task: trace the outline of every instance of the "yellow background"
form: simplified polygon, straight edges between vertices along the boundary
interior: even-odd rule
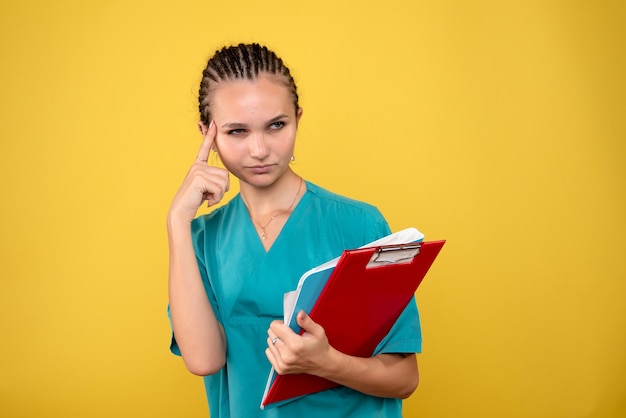
[[[378,205],[395,230],[416,225],[428,238],[449,240],[418,293],[424,333],[420,388],[405,404],[406,417],[513,417],[626,417],[626,145],[626,8],[621,1],[480,0],[474,1],[186,1],[23,1],[0,4],[0,76],[1,282],[0,415],[6,417],[206,417],[206,405],[201,380],[186,373],[181,361],[168,353],[165,211],[200,143],[195,96],[205,59],[225,42],[260,41],[275,49],[294,71],[305,111],[296,152],[296,170],[307,178],[334,191]]]

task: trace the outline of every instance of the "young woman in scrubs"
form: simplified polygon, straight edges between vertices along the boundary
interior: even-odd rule
[[[167,219],[170,257],[169,280],[169,309],[173,333],[171,350],[182,357],[189,371],[204,378],[211,418],[292,417],[402,417],[402,401],[416,390],[419,378],[415,352],[421,352],[421,331],[415,301],[410,303],[371,358],[358,358],[339,352],[329,344],[324,329],[303,312],[297,314],[298,323],[306,332],[298,336],[281,321],[283,293],[293,290],[304,272],[341,254],[343,250],[358,247],[389,234],[387,222],[374,206],[334,194],[300,177],[291,167],[297,131],[303,112],[298,103],[297,89],[289,70],[273,52],[257,44],[242,44],[220,49],[211,57],[203,74],[199,92],[199,129],[204,139],[181,186],[174,198]],[[274,408],[259,408],[271,366],[280,374],[305,373],[321,376],[339,383],[340,387],[305,396]],[[214,205],[222,200],[229,189],[229,172],[239,181],[240,192],[226,204],[203,216],[195,217],[201,204]],[[207,164],[214,152],[220,157],[225,169]]]

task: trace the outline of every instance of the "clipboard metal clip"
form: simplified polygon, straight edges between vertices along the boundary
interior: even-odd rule
[[[413,243],[402,245],[382,246],[375,251],[367,265],[367,268],[377,267],[379,266],[391,264],[403,264],[412,262],[415,257],[420,253],[421,243]]]

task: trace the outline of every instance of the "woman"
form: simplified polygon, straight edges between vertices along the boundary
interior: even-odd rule
[[[400,417],[402,400],[414,391],[419,380],[415,353],[421,351],[421,334],[417,309],[413,300],[371,358],[357,358],[338,352],[328,343],[324,329],[303,312],[298,313],[298,323],[306,332],[297,336],[282,320],[282,294],[295,288],[299,278],[305,271],[338,256],[345,249],[358,247],[390,233],[388,225],[377,209],[370,205],[333,194],[301,178],[291,168],[297,128],[303,113],[299,106],[296,86],[289,70],[273,52],[257,44],[239,45],[218,50],[204,69],[199,93],[200,129],[204,139],[196,158],[172,203],[168,216],[168,230],[170,254],[169,291],[170,313],[173,330],[172,351],[182,356],[186,366],[192,373],[204,376],[211,417]],[[344,386],[303,397],[278,407],[264,410],[259,409],[268,374],[272,365],[280,374],[305,373],[322,376]],[[197,210],[205,200],[210,207],[220,201],[229,188],[229,171],[240,181],[240,193],[223,206],[195,219]],[[207,164],[210,153],[217,153],[227,170]]]

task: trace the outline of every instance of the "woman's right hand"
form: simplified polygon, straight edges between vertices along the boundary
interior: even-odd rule
[[[204,138],[196,159],[189,170],[181,186],[177,192],[170,207],[168,217],[169,221],[179,221],[190,222],[195,218],[198,208],[206,201],[211,206],[221,201],[221,200],[230,187],[228,170],[218,167],[209,166],[207,162],[214,142],[217,134],[216,124],[212,120],[209,127],[203,131]]]
[[[229,173],[225,169],[209,166],[207,162],[217,134],[215,124],[211,123],[208,128],[201,126],[204,139],[196,158],[174,198],[167,217],[168,238],[170,259],[168,288],[171,320],[176,340],[186,366],[193,373],[199,375],[210,375],[221,369],[225,363],[225,337],[223,329],[215,315],[206,293],[196,258],[190,225],[202,203],[207,200],[210,206],[220,201],[229,187]]]

